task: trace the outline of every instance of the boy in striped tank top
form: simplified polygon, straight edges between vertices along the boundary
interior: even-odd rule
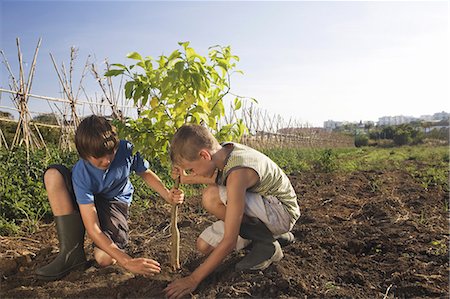
[[[174,167],[172,175],[180,178],[181,184],[208,184],[202,195],[202,206],[220,220],[204,230],[197,240],[197,249],[208,257],[191,275],[174,281],[164,290],[169,298],[177,298],[194,291],[201,281],[218,267],[228,254],[235,250],[241,249],[252,241],[252,249],[236,266],[236,270],[263,270],[273,263],[282,259],[283,255],[280,243],[291,243],[294,239],[291,230],[300,215],[300,211],[295,192],[288,178],[278,165],[259,151],[238,143],[219,143],[206,127],[198,125],[184,125],[175,134],[172,141],[170,154]]]

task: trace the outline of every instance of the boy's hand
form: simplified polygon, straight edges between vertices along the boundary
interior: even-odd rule
[[[179,204],[183,203],[184,199],[184,192],[180,189],[172,188],[169,192],[169,201],[173,204]]]
[[[136,258],[129,260],[123,264],[124,268],[135,274],[139,274],[152,276],[158,273],[160,273],[161,269],[160,264],[156,261],[151,259],[145,258]]]
[[[191,276],[189,276],[173,281],[164,289],[167,298],[172,299],[181,298],[186,295],[191,293],[197,288],[198,284]]]

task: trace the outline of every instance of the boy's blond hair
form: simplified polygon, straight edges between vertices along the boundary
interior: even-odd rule
[[[119,139],[117,133],[116,128],[110,124],[108,120],[104,117],[95,115],[91,115],[83,120],[79,125],[75,134],[75,144],[78,152],[81,158],[86,159],[90,157],[99,158],[113,153],[119,147]]]
[[[199,158],[198,153],[203,149],[214,151],[220,148],[220,144],[207,128],[200,125],[184,125],[178,129],[173,138],[171,142],[170,149],[170,157],[173,163],[177,164],[181,163],[183,159],[187,161],[194,161]]]

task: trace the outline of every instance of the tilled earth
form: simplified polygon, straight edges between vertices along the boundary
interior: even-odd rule
[[[234,265],[247,252],[234,253],[191,294],[192,298],[242,297],[265,298],[334,298],[338,297],[353,298],[449,298],[449,266],[448,191],[439,186],[424,187],[406,171],[355,172],[350,174],[304,173],[289,176],[299,198],[302,214],[293,231],[297,241],[283,248],[285,258],[261,272],[235,272]],[[146,212],[131,214],[129,254],[136,257],[150,257],[159,261],[163,267],[162,274],[152,278],[136,276],[117,266],[101,268],[93,261],[91,241],[87,238],[85,247],[90,263],[86,270],[73,272],[60,281],[44,282],[36,280],[33,270],[52,261],[57,252],[54,224],[43,224],[35,235],[24,237],[1,237],[0,254],[0,298],[49,297],[80,298],[157,298],[164,296],[162,290],[174,278],[189,274],[203,261],[202,257],[195,252],[195,241],[200,232],[216,219],[203,211],[197,198],[188,198],[180,210],[179,225],[181,236],[181,257],[182,269],[180,273],[172,273],[169,266],[170,238],[169,231],[170,207],[162,204],[162,199]]]

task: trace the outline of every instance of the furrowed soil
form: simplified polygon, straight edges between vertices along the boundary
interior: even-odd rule
[[[205,279],[189,297],[196,298],[231,298],[242,297],[265,298],[418,298],[449,298],[449,269],[448,190],[442,186],[430,186],[426,188],[404,170],[393,171],[373,171],[345,174],[308,172],[291,175],[290,179],[298,195],[302,214],[293,230],[297,241],[283,248],[285,258],[263,271],[255,272],[236,272],[234,266],[250,249],[230,255],[217,270]],[[100,268],[93,260],[91,242],[87,237],[85,247],[90,263],[86,270],[73,272],[59,281],[45,282],[35,279],[34,270],[52,261],[58,252],[54,223],[43,224],[35,234],[25,237],[1,237],[0,254],[1,287],[0,298],[54,297],[75,298],[158,298],[164,296],[163,289],[172,280],[189,274],[204,260],[195,250],[195,241],[202,230],[217,219],[203,212],[199,198],[188,198],[180,209],[179,224],[181,235],[180,260],[183,268],[180,273],[172,273],[169,266],[170,243],[169,225],[171,209],[160,200],[146,212],[134,213],[131,209],[129,254],[136,257],[150,257],[159,261],[164,269],[160,275],[150,278],[132,274],[118,266]]]

